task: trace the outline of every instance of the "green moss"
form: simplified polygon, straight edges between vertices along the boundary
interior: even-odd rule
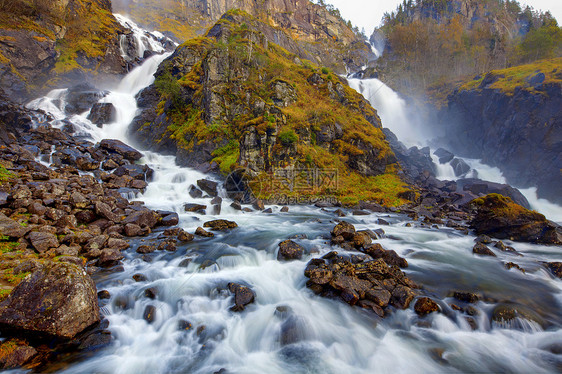
[[[471,204],[479,208],[483,208],[489,211],[496,216],[501,217],[505,217],[511,220],[518,218],[528,218],[534,220],[544,221],[547,219],[543,215],[535,211],[529,210],[513,202],[511,198],[498,194],[493,193],[473,200]]]
[[[283,145],[288,146],[289,146],[297,142],[299,139],[298,135],[292,130],[285,130],[279,134],[279,140]]]

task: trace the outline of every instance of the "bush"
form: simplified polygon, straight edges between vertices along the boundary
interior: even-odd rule
[[[299,140],[298,135],[292,130],[288,130],[281,132],[279,135],[279,139],[282,144],[286,146],[292,145],[293,144]]]
[[[329,72],[328,68],[324,67],[323,66],[322,70],[321,70],[323,74],[328,74]]]

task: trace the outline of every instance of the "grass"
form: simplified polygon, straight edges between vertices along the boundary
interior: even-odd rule
[[[480,89],[480,85],[486,77],[498,79],[488,87],[494,89],[509,95],[513,95],[516,89],[520,88],[527,91],[533,92],[537,92],[534,87],[529,84],[528,80],[537,74],[541,72],[545,74],[544,84],[555,83],[562,84],[562,57],[557,58],[541,60],[530,64],[521,65],[505,69],[491,71],[486,76],[482,76],[477,79],[474,79],[462,85],[459,90],[469,90]]]

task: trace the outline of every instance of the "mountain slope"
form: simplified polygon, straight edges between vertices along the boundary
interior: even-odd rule
[[[295,0],[168,0],[162,1],[150,0],[116,0],[114,6],[116,11],[127,13],[138,23],[150,29],[162,31],[182,42],[194,37],[203,35],[227,10],[239,9],[271,25],[287,32],[299,47],[295,52],[301,57],[330,68],[340,74],[346,73],[346,66],[351,70],[357,70],[374,57],[369,46],[351,29],[350,24],[344,21],[336,10],[315,4],[309,1]],[[279,40],[271,39],[283,46]]]

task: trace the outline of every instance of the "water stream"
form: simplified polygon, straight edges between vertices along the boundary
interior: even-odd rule
[[[190,233],[207,220],[221,218],[236,221],[240,227],[209,239],[198,238],[171,253],[159,251],[141,258],[135,251],[137,245],[158,241],[157,235],[136,241],[126,252],[122,272],[104,272],[94,275],[98,288],[108,290],[112,297],[101,304],[114,340],[111,346],[84,356],[73,357],[55,369],[68,373],[212,373],[224,368],[229,373],[259,373],[512,372],[529,373],[562,371],[562,280],[553,278],[543,267],[540,261],[562,261],[561,248],[510,242],[524,257],[497,251],[498,258],[473,256],[474,236],[446,227],[433,228],[421,225],[400,214],[376,214],[344,217],[359,229],[384,229],[386,236],[379,241],[385,248],[394,250],[411,264],[405,272],[439,302],[443,312],[420,318],[411,309],[393,312],[390,317],[380,320],[370,313],[342,302],[317,296],[305,287],[304,269],[308,261],[331,250],[328,237],[337,217],[331,212],[308,206],[291,206],[289,213],[281,213],[278,206],[273,206],[273,214],[237,211],[229,207],[230,202],[225,199],[220,217],[183,212],[183,203],[210,201],[189,198],[188,186],[205,176],[194,170],[177,166],[173,157],[145,151],[143,161],[155,170],[154,179],[140,199],[150,208],[177,211],[180,216],[180,226]],[[159,55],[151,58],[124,78],[120,85],[101,101],[113,103],[119,112],[115,122],[99,128],[86,119],[86,113],[69,118],[78,128],[78,132],[98,141],[104,138],[116,138],[129,143],[126,130],[137,110],[134,94],[152,82],[157,66],[168,55]],[[240,313],[230,311],[233,296],[225,289],[228,281],[249,285],[256,293],[256,301]],[[58,90],[29,104],[32,108],[41,108],[53,114],[55,126],[62,126],[65,90]],[[276,260],[277,243],[296,235],[307,237],[295,240],[309,250],[301,261],[281,262]],[[533,317],[517,319],[504,324],[491,321],[492,310],[500,303],[514,304],[528,310]],[[453,290],[479,292],[483,297],[469,314],[451,308]],[[374,103],[385,124],[396,123],[386,115],[393,112],[399,122],[393,130],[400,136],[408,133],[407,122],[401,123],[399,109],[389,106],[388,111]],[[151,325],[142,318],[147,305],[156,306],[156,319]],[[506,270],[503,262],[514,261],[528,271]],[[144,297],[147,288],[155,288],[156,299]],[[147,278],[136,283],[131,276],[141,273]],[[377,221],[381,216],[391,223],[382,227]]]

